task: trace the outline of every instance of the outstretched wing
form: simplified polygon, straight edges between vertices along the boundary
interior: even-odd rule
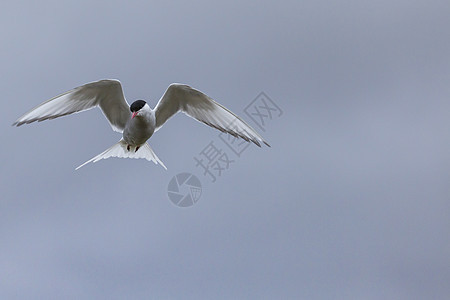
[[[102,80],[86,84],[59,95],[41,104],[22,116],[13,123],[13,125],[19,126],[37,121],[39,122],[44,120],[57,118],[66,115],[83,111],[88,110],[94,107],[99,106],[112,127],[114,131],[122,132],[126,123],[131,116],[131,112],[123,94],[121,83],[117,80]]]
[[[171,84],[162,97],[155,108],[156,124],[156,131],[171,117],[179,111],[181,111],[193,118],[223,132],[226,132],[236,137],[240,137],[247,141],[251,141],[260,147],[260,142],[270,146],[258,133],[239,117],[232,112],[203,93],[187,85],[179,84]]]

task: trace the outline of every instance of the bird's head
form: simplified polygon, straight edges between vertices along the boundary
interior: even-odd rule
[[[143,100],[137,100],[133,102],[130,107],[130,111],[132,112],[132,119],[140,114],[140,112],[148,110],[150,110],[150,108],[147,103]]]

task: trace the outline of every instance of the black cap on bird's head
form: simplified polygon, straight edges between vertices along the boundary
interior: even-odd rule
[[[140,110],[146,103],[144,100],[137,100],[133,102],[130,107],[130,111],[132,112],[136,112]]]
[[[137,115],[141,108],[142,109],[146,104],[147,103],[143,100],[137,100],[133,102],[130,107],[130,111],[132,112],[132,119]]]

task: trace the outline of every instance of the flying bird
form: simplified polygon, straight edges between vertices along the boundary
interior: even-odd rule
[[[76,170],[87,164],[111,157],[130,158],[144,158],[167,169],[163,162],[159,159],[147,142],[152,135],[163,126],[165,122],[175,114],[180,111],[193,118],[203,123],[219,130],[253,143],[260,147],[262,142],[271,147],[257,132],[238,116],[203,93],[187,85],[175,83],[169,86],[153,110],[144,100],[136,100],[130,106],[125,99],[120,81],[109,79],[88,83],[61,94],[39,105],[16,120],[12,125],[19,126],[37,121],[38,122],[88,110],[98,106],[102,111],[114,131],[122,133],[122,137],[118,143],[76,168]]]

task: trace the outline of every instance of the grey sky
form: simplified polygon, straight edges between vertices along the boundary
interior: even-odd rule
[[[0,177],[0,299],[32,299],[117,298],[140,299],[202,298],[401,299],[448,299],[450,292],[450,187],[450,84],[450,1],[301,1],[265,2],[65,1],[2,1],[0,15],[3,116],[1,120],[2,162]],[[244,113],[244,109],[262,90],[284,111],[282,116],[271,121],[262,134],[272,148],[250,146],[214,184],[195,166],[194,158],[211,140],[219,145],[218,132],[182,115],[174,117],[148,141],[169,171],[143,160],[107,159],[74,172],[74,168],[119,141],[120,135],[112,131],[99,110],[16,128],[10,126],[16,118],[38,104],[77,85],[104,78],[120,79],[129,102],[143,98],[153,106],[171,82],[182,82],[198,88],[257,127]],[[167,197],[167,185],[172,177],[181,172],[195,173],[204,185],[200,202],[185,210],[174,206]]]

